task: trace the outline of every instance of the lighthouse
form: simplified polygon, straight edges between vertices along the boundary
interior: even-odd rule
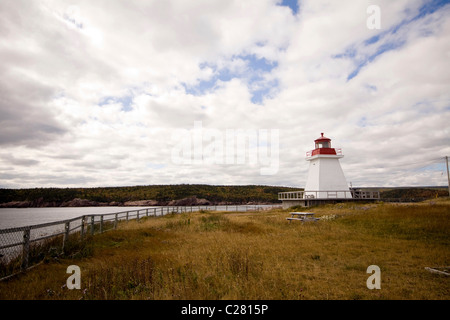
[[[353,198],[349,188],[339,161],[343,156],[341,148],[337,149],[331,147],[331,139],[326,137],[321,132],[321,136],[315,140],[315,149],[306,153],[306,160],[309,161],[309,169],[308,176],[304,192],[304,199],[318,198],[322,199],[337,198]]]

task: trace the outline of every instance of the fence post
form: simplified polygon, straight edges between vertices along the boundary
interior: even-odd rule
[[[118,213],[115,214],[114,229],[117,229],[118,219]]]
[[[30,228],[28,228],[24,230],[23,237],[23,241],[22,258],[22,262],[21,269],[23,270],[27,269],[28,265],[29,257],[30,237]]]
[[[81,219],[81,233],[80,231],[81,240],[83,240],[84,236],[85,229],[84,228],[85,220],[85,216],[82,216]]]
[[[146,210],[146,215],[148,218],[148,207]]]
[[[156,218],[156,208],[154,208],[154,215]]]
[[[103,231],[103,215],[101,215],[100,218],[100,233],[104,232]]]
[[[137,210],[137,219],[136,217],[137,221],[138,223],[139,221],[139,211],[141,210]]]
[[[130,220],[129,219],[129,213],[127,210],[126,215],[126,221]]]
[[[62,249],[63,253],[64,251],[65,245],[68,239],[69,235],[70,226],[70,222],[66,222],[65,225],[65,230],[63,238]]]
[[[95,217],[93,216],[91,216],[91,235],[94,235],[94,224],[95,220],[94,222]]]

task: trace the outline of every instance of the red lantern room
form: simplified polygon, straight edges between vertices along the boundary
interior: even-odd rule
[[[324,133],[321,133],[321,137],[315,140],[315,148],[312,152],[312,155],[321,154],[331,154],[336,155],[336,152],[334,148],[331,148],[331,139],[324,137]]]
[[[321,133],[321,137],[315,140],[315,149],[307,153],[307,157],[311,157],[317,155],[341,155],[341,149],[336,150],[335,148],[331,148],[331,139],[325,137],[323,133]]]

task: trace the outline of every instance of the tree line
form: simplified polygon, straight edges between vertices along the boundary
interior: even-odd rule
[[[299,190],[299,188],[272,186],[251,185],[237,186],[225,186],[205,185],[179,184],[177,185],[159,185],[137,186],[111,187],[77,188],[39,188],[17,189],[0,189],[0,203],[5,203],[13,201],[38,201],[60,203],[72,200],[76,198],[85,199],[98,202],[120,202],[144,200],[168,201],[182,199],[194,196],[198,198],[203,198],[215,203],[220,202],[238,203],[257,202],[278,202],[278,192]]]

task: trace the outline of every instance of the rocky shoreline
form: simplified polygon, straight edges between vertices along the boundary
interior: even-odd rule
[[[109,202],[100,202],[84,199],[76,198],[72,200],[63,202],[47,202],[42,198],[32,201],[13,201],[0,204],[0,208],[29,208],[52,207],[85,207],[108,206],[131,206],[135,207],[142,206],[146,207],[151,206],[191,206],[214,205],[257,205],[268,204],[270,203],[254,202],[239,203],[225,202],[213,202],[203,198],[199,199],[196,196],[186,198],[177,200],[166,201],[148,200],[142,200],[119,202],[115,201]]]

